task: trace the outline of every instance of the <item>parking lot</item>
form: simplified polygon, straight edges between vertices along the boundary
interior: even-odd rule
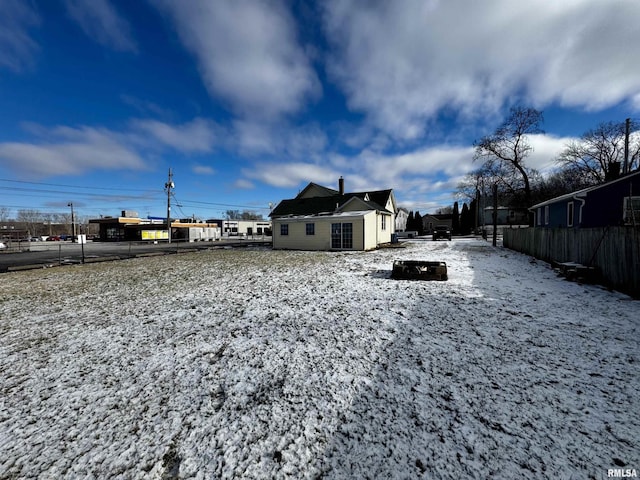
[[[23,242],[17,247],[0,250],[0,273],[11,271],[104,261],[118,260],[143,256],[160,255],[210,249],[225,248],[238,248],[250,246],[271,246],[271,241],[260,238],[241,240],[234,238],[210,242],[174,242],[170,243],[124,242],[105,243],[101,242],[88,242],[84,244],[72,243],[68,241],[42,242]]]

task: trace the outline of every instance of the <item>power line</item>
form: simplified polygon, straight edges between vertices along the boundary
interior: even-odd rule
[[[2,190],[8,193],[11,198],[28,198],[51,199],[47,202],[42,202],[39,207],[32,205],[9,205],[0,203],[3,207],[15,209],[25,209],[43,210],[49,213],[56,213],[64,205],[46,205],[56,200],[66,205],[70,199],[86,198],[88,205],[79,205],[77,201],[73,203],[84,211],[92,211],[98,214],[106,209],[112,209],[115,203],[126,204],[121,208],[134,209],[144,209],[155,208],[151,204],[160,200],[165,191],[154,189],[148,189],[145,194],[140,194],[140,189],[111,187],[95,187],[4,179],[0,178],[0,182],[6,182],[10,184],[17,184],[25,186],[3,186]],[[187,207],[199,210],[205,210],[212,207],[217,208],[228,208],[252,210],[269,210],[268,206],[247,205],[217,202],[211,202],[187,199],[178,200],[172,190],[172,195],[179,207]],[[114,194],[110,195],[106,192],[137,192],[139,195],[123,194]],[[68,188],[76,190],[63,190],[35,187],[47,187]],[[88,189],[92,191],[75,191]]]
[[[139,199],[149,199],[154,198],[150,195],[109,195],[102,193],[80,192],[71,192],[56,190],[49,190],[15,187],[3,187],[3,190],[15,192],[28,192],[40,194],[49,194],[64,195],[68,197],[71,196],[77,197],[78,196],[121,199],[125,200],[132,199],[132,200]],[[13,196],[36,196],[34,195],[17,193]],[[161,192],[155,192],[151,195],[156,196]]]
[[[215,206],[232,207],[239,208],[252,209],[269,210],[268,206],[264,207],[248,205],[228,204],[223,203],[207,202],[191,200],[186,200],[186,202],[180,202],[184,206],[195,206],[190,204],[195,204],[209,206]]]
[[[32,185],[37,185],[59,187],[69,188],[86,189],[94,190],[121,191],[134,191],[138,192],[141,190],[138,188],[131,188],[109,187],[100,187],[88,186],[74,185],[60,184],[37,182],[22,181],[18,180],[4,179],[0,178],[0,181],[4,182],[25,184]],[[162,190],[151,189],[149,190],[158,193],[162,193]]]

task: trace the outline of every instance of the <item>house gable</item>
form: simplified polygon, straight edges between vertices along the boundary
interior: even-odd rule
[[[386,210],[390,212],[395,214],[398,210],[393,192],[394,191],[390,189],[386,190],[383,190],[367,192],[359,192],[351,194],[363,199],[368,202],[375,204],[379,206],[381,210]]]
[[[345,203],[340,206],[338,210],[342,212],[353,211],[376,210],[376,208],[372,208],[373,206],[367,201],[354,196],[348,199]]]
[[[306,198],[325,197],[339,195],[338,191],[319,185],[315,183],[311,182],[295,197],[297,199]]]

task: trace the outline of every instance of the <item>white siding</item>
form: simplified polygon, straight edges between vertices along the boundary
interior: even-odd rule
[[[353,250],[369,250],[377,248],[381,243],[390,243],[392,234],[395,230],[393,216],[385,214],[386,222],[386,230],[382,231],[382,214],[373,211],[348,212],[327,216],[305,216],[273,219],[273,249],[311,250],[331,250],[331,224],[336,223],[351,223],[353,231]],[[306,223],[314,223],[315,235],[306,235]],[[284,224],[288,225],[288,235],[281,235],[281,226]]]
[[[277,218],[272,220],[273,226],[273,249],[308,250],[331,250],[331,224],[336,223],[351,223],[353,231],[353,250],[372,249],[376,247],[376,232],[375,227],[376,212],[356,212],[356,214],[342,214],[327,216],[309,216],[286,218]],[[314,223],[315,235],[306,235],[306,223]],[[281,227],[284,224],[288,225],[288,235],[281,235]],[[366,237],[365,234],[365,224],[366,226]]]
[[[378,244],[378,230],[377,219],[378,215],[374,210],[365,216],[364,221],[364,231],[365,237],[364,250],[368,250],[375,249]]]
[[[273,225],[273,249],[280,249],[307,250],[330,250],[331,242],[331,221],[321,217],[301,219],[299,218],[281,219],[275,219],[272,221]],[[315,235],[306,235],[306,223],[314,223]],[[288,225],[288,235],[281,235],[281,230],[280,226],[284,224]]]
[[[395,232],[394,224],[394,220],[392,215],[386,215],[381,213],[377,215],[377,227],[378,231],[377,236],[377,244],[390,243],[391,241],[391,234]],[[385,230],[382,229],[383,217],[385,222]]]

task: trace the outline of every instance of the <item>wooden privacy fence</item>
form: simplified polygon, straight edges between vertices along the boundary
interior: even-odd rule
[[[547,262],[573,262],[598,268],[606,285],[640,299],[640,227],[605,227],[601,228],[578,229],[558,228],[549,229],[545,228],[505,229],[503,233],[503,246],[527,254]]]

